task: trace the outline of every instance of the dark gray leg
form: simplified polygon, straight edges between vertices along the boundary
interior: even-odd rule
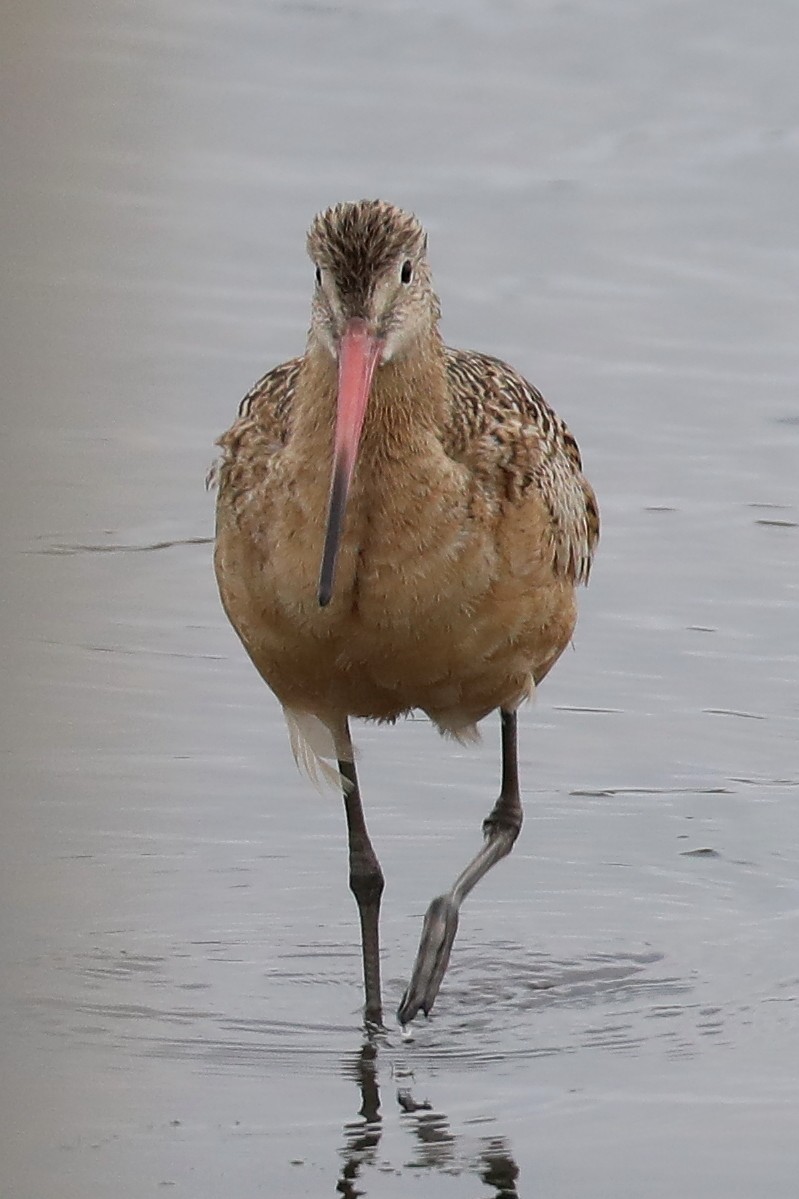
[[[337,762],[344,781],[343,792],[348,832],[349,854],[349,884],[358,905],[361,929],[365,998],[365,1023],[382,1027],[382,1010],[380,976],[379,925],[380,902],[384,886],[384,877],[367,830],[354,761],[341,758]],[[344,726],[351,759],[352,751],[348,727]],[[342,754],[342,746],[338,741],[338,752]]]
[[[517,713],[502,710],[502,779],[500,796],[483,825],[485,845],[456,880],[449,892],[432,900],[425,916],[420,943],[410,982],[398,1008],[398,1020],[405,1026],[421,1011],[428,1015],[433,1005],[447,967],[458,924],[458,914],[462,901],[494,864],[510,852],[521,828],[523,815],[519,791],[517,751]]]

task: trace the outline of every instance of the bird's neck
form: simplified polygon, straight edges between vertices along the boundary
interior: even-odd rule
[[[411,343],[402,354],[379,366],[375,373],[366,410],[361,447],[361,455],[383,457],[405,456],[442,428],[448,420],[448,397],[443,343],[437,330],[433,330],[424,338]],[[326,348],[311,340],[304,359],[304,385],[298,389],[294,415],[294,437],[315,439],[321,436],[329,447],[331,430],[335,422],[338,386],[337,365]]]

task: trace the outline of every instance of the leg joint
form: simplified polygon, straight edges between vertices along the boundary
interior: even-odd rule
[[[523,812],[520,804],[516,803],[512,805],[500,798],[488,816],[483,823],[483,833],[488,839],[502,832],[511,834],[513,844],[520,833],[523,821]]]
[[[359,905],[379,904],[384,888],[384,877],[379,864],[375,861],[360,861],[356,859],[351,861],[350,865],[349,886]]]

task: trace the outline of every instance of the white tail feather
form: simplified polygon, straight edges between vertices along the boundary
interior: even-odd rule
[[[305,772],[321,791],[324,784],[340,789],[350,785],[338,770],[338,757],[332,732],[324,722],[313,714],[290,709],[283,709],[288,727],[292,753],[299,769]]]
[[[481,739],[481,732],[475,723],[465,724],[459,724],[455,726],[451,726],[445,725],[437,721],[437,726],[442,735],[452,739],[464,746],[480,743]]]

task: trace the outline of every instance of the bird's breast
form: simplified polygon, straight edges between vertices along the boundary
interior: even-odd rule
[[[476,496],[468,468],[435,451],[403,462],[359,462],[351,490],[330,604],[319,607],[318,588],[328,493],[327,480],[317,472],[305,475],[289,462],[284,478],[278,469],[233,521],[221,494],[216,566],[225,609],[260,672],[286,706],[319,712],[332,711],[389,719],[415,707],[440,714],[458,727],[528,691],[537,664],[563,648],[573,627],[573,602],[542,565],[540,536],[530,524],[536,513],[505,512],[489,495]]]
[[[276,580],[288,615],[293,609],[320,630],[332,629],[341,623],[379,629],[413,627],[469,607],[489,585],[495,564],[495,544],[486,527],[471,518],[468,473],[441,453],[402,462],[361,462],[356,469],[346,513],[331,602],[325,610],[318,609],[317,593],[328,498],[328,487],[295,489],[276,520],[269,555],[270,573]]]

